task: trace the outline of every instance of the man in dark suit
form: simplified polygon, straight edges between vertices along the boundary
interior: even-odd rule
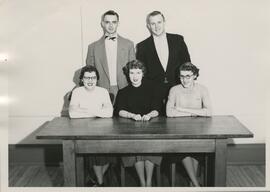
[[[123,88],[128,84],[127,80],[122,70],[126,63],[135,59],[134,43],[128,39],[124,38],[117,34],[117,29],[119,22],[119,14],[111,10],[106,12],[102,16],[101,25],[105,34],[98,40],[94,42],[88,46],[88,51],[86,60],[86,64],[95,66],[100,74],[100,78],[97,85],[107,89],[110,93],[111,98],[113,102],[118,90]]]
[[[166,100],[168,95],[169,89],[177,83],[178,79],[178,75],[176,71],[177,67],[186,62],[191,61],[189,53],[186,44],[185,44],[183,36],[176,34],[165,33],[165,17],[160,11],[154,11],[147,15],[147,26],[152,36],[137,44],[136,58],[141,61],[145,64],[147,69],[146,78],[160,84],[162,97]],[[165,111],[165,100],[164,105],[163,114]]]

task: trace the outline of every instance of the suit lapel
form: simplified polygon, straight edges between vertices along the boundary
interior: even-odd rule
[[[125,67],[121,65],[124,64],[124,65],[126,64],[124,60],[123,62],[122,55],[122,50],[125,49],[124,42],[123,38],[122,37],[118,35],[117,40],[117,62],[116,60],[117,64],[117,80],[118,78],[118,77],[122,75],[123,73],[122,68]]]
[[[150,39],[150,45],[149,43],[150,47],[149,45],[151,51],[154,58],[156,58],[156,61],[159,66],[164,73],[165,71],[162,65],[157,52],[155,45],[153,36],[151,36]]]
[[[173,41],[171,41],[170,35],[166,33],[167,40],[168,44],[169,55],[168,56],[168,64],[167,62],[166,73],[170,67],[172,62],[171,62],[173,50]]]
[[[123,47],[123,41],[121,37],[121,36],[118,35],[117,40],[117,61],[115,62],[117,62],[117,66],[118,66],[119,66],[118,63],[122,63],[120,62],[121,60],[121,51]],[[118,71],[118,67],[117,68],[117,72]]]
[[[100,62],[101,64],[108,78],[109,78],[109,72],[107,58],[105,46],[105,40],[103,36],[99,41],[98,51],[100,54],[100,58],[99,56]]]

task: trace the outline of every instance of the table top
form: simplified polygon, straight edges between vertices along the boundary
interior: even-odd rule
[[[120,118],[91,118],[71,119],[67,117],[56,117],[40,130],[37,134],[37,139],[68,139],[75,140],[73,139],[81,140],[110,139],[114,140],[127,139],[204,139],[227,138],[244,138],[253,137],[253,134],[241,123],[233,116],[215,116],[211,117],[190,117],[170,118],[162,117],[154,118],[147,122],[135,121],[130,119]]]

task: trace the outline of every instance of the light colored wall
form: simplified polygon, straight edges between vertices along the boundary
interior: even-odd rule
[[[209,88],[215,115],[234,115],[255,134],[253,139],[235,139],[235,143],[260,143],[266,140],[266,119],[267,90],[266,83],[267,71],[270,58],[268,53],[270,49],[269,12],[270,2],[266,0],[206,0],[202,1],[192,0],[147,0],[128,1],[122,0],[112,1],[100,0],[96,1],[48,0],[44,1],[28,0],[21,1],[17,0],[10,1],[3,1],[0,5],[0,23],[4,23],[5,29],[0,31],[1,38],[0,51],[8,52],[9,58],[8,62],[9,68],[9,96],[11,100],[9,108],[9,143],[17,143],[34,130],[45,121],[59,115],[63,104],[63,96],[75,86],[72,80],[75,71],[85,64],[88,44],[96,40],[102,36],[100,21],[101,14],[110,9],[114,10],[120,14],[119,34],[130,39],[136,43],[146,38],[149,34],[145,26],[145,18],[148,13],[154,10],[159,10],[163,12],[166,18],[166,28],[168,32],[182,34],[188,46],[192,61],[199,67],[201,73],[198,81]]]

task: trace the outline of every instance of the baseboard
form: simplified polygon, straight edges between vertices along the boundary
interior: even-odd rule
[[[15,145],[9,144],[9,164],[37,164],[50,165],[54,165],[62,163],[63,159],[62,154],[62,144],[51,144],[47,143],[47,144],[43,142],[38,144],[19,144]],[[265,144],[229,144],[228,147],[227,164],[230,165],[242,164],[257,165],[265,165]]]
[[[63,161],[62,152],[62,145],[60,144],[19,144],[15,145],[9,145],[9,163],[12,164],[38,164],[50,166],[51,165],[57,165]]]
[[[227,164],[229,165],[240,164],[245,165],[243,164],[265,165],[266,159],[266,155],[265,144],[263,143],[259,143],[261,144],[229,144],[228,147]]]

